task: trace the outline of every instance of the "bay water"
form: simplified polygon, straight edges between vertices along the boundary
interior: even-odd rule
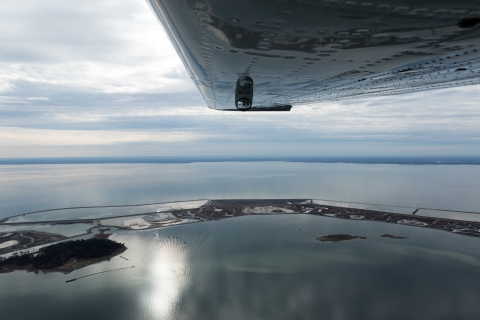
[[[300,214],[288,215],[248,216],[140,231],[117,230],[111,239],[125,244],[128,249],[120,256],[67,274],[14,272],[0,275],[0,314],[7,319],[328,319],[478,319],[480,315],[480,239],[437,230],[369,221],[354,221]],[[65,207],[151,203],[198,199],[309,198],[470,211],[480,211],[480,166],[395,165],[256,162],[250,163],[26,165],[0,166],[0,189],[1,217],[33,211]],[[335,243],[322,243],[299,228],[317,236],[329,234],[351,234],[367,238]],[[395,239],[379,237],[387,233],[409,238]]]

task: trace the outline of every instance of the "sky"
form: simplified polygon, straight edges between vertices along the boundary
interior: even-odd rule
[[[291,112],[245,113],[210,110],[188,75],[165,32],[144,0],[18,0],[0,2],[0,158],[36,157],[149,156],[390,156],[433,156],[480,156],[480,111],[477,86],[464,87],[377,98],[294,106]]]

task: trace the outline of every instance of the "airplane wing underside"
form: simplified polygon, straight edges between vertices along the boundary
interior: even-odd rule
[[[424,1],[402,0],[386,0],[379,2],[328,0],[147,0],[168,34],[190,75],[210,108],[220,110],[237,110],[239,79],[252,79],[251,111],[287,111],[294,105],[399,94],[433,89],[480,84],[480,1],[472,0],[453,1],[449,0]]]

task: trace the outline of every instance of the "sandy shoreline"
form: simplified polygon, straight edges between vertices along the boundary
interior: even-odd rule
[[[10,232],[14,234],[10,236],[9,235],[8,240],[15,240],[19,242],[15,245],[0,249],[0,255],[6,254],[12,252],[29,248],[41,245],[55,242],[63,240],[68,239],[67,237],[57,234],[42,232],[31,231],[25,230],[27,231],[18,231]]]

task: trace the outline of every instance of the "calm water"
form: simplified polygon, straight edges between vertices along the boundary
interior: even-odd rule
[[[124,164],[0,165],[0,218],[27,212],[64,207],[106,205],[139,204],[201,199],[244,198],[306,198],[366,202],[393,205],[472,211],[480,211],[480,166],[468,165],[449,166],[437,165],[350,164],[270,162],[235,163],[144,164]]]
[[[279,215],[275,216],[248,216],[216,222],[207,222],[139,232],[123,231],[115,235],[112,239],[125,243],[129,249],[123,254],[129,261],[116,257],[110,261],[85,268],[68,275],[58,274],[37,275],[20,272],[0,276],[0,311],[9,319],[320,319],[477,319],[480,314],[480,264],[479,239],[466,237],[435,230],[364,221],[352,221],[304,215]],[[298,231],[299,227],[315,234],[348,233],[364,236],[368,239],[334,244],[318,242],[312,237]],[[66,280],[88,274],[132,265],[136,268],[95,275],[65,284]],[[378,237],[385,232],[410,237],[404,241]]]
[[[69,275],[17,272],[0,275],[0,314],[9,319],[355,319],[479,319],[480,312],[480,239],[429,229],[367,221],[352,221],[305,215],[274,215],[270,216],[250,216],[143,231],[118,231],[112,239],[126,244],[128,250],[120,257],[75,271]],[[252,163],[49,165],[0,166],[0,217],[36,210],[76,206],[133,204],[211,198],[316,198],[471,211],[480,211],[480,166],[428,166],[262,162]],[[336,243],[320,243],[313,237],[301,232],[300,228],[317,235],[345,233],[368,237],[364,240]],[[69,283],[64,281],[93,273],[130,266],[136,267],[91,276]],[[381,238],[384,233],[410,237],[404,240]]]

